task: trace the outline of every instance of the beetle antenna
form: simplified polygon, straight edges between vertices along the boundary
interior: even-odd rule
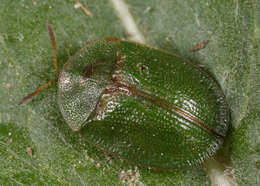
[[[51,39],[53,55],[53,61],[54,67],[56,71],[56,74],[59,75],[59,71],[57,63],[56,48],[56,44],[55,39],[51,26],[49,22],[46,23],[47,30],[48,28],[49,35]]]
[[[50,38],[51,38],[52,47],[53,55],[53,61],[54,67],[56,71],[56,74],[59,75],[59,72],[57,63],[56,48],[56,44],[55,39],[51,26],[49,22],[47,22],[46,26],[48,30]],[[47,88],[57,81],[58,79],[59,78],[55,78],[48,82],[44,85],[41,87],[37,89],[33,92],[29,94],[21,100],[18,104],[20,105],[29,100],[34,96],[36,95],[43,90]]]
[[[46,88],[50,86],[58,80],[58,78],[56,78],[48,82],[44,85],[41,87],[37,89],[33,92],[29,94],[21,100],[18,104],[20,105],[29,100],[34,96],[36,95],[41,91]]]

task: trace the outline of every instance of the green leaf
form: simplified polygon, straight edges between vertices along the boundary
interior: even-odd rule
[[[5,0],[0,5],[0,107],[0,185],[7,185],[106,185],[122,185],[125,178],[127,184],[146,185],[202,185],[219,184],[222,179],[231,184],[246,185],[260,185],[260,141],[259,137],[260,127],[260,49],[260,3],[256,0],[213,1],[151,0],[126,0],[122,1],[102,0],[83,0],[79,1],[94,15],[90,18],[79,8],[75,8],[75,1],[70,0],[41,1],[37,0],[17,1]],[[90,40],[113,36],[120,38],[135,39],[155,47],[177,53],[197,64],[201,65],[213,74],[220,84],[227,97],[231,112],[231,128],[224,147],[214,159],[208,161],[204,165],[186,170],[171,172],[156,172],[124,163],[117,159],[109,157],[83,141],[69,128],[62,117],[57,104],[57,85],[53,85],[36,96],[31,101],[19,107],[17,103],[26,95],[56,77],[52,62],[52,52],[50,39],[45,25],[47,21],[51,23],[56,39],[59,68],[79,49]],[[114,6],[121,2],[128,7],[136,30],[129,26],[131,22],[121,13],[125,12],[124,6]],[[189,48],[205,40],[210,40],[206,47],[196,52],[190,52]]]

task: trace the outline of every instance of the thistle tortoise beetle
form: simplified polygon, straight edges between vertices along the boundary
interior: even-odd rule
[[[20,104],[29,99],[43,89],[49,86],[58,79],[58,102],[60,110],[65,120],[74,131],[78,131],[82,138],[102,150],[138,165],[158,169],[175,169],[184,168],[199,164],[214,154],[221,145],[227,132],[229,120],[229,109],[222,91],[218,84],[207,72],[183,58],[171,53],[134,42],[112,38],[103,39],[91,42],[77,52],[63,67],[60,73],[57,68],[55,40],[50,25],[47,24],[52,42],[55,69],[59,76],[23,99]]]

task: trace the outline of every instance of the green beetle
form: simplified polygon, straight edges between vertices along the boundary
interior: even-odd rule
[[[107,38],[91,42],[81,49],[63,66],[58,78],[58,102],[60,110],[65,120],[74,131],[79,131],[80,136],[86,141],[94,145],[98,148],[115,156],[138,165],[155,169],[175,169],[186,168],[200,163],[215,153],[220,147],[227,132],[229,120],[229,110],[223,92],[217,83],[207,72],[183,58],[177,55],[134,42],[112,38]],[[49,25],[48,27],[53,43],[54,58],[56,58],[56,49],[53,35]],[[27,96],[22,102],[36,94],[36,93]]]

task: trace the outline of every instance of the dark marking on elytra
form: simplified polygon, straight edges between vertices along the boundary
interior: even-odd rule
[[[89,64],[83,69],[82,74],[83,78],[89,78],[92,74],[93,76],[94,70],[95,65],[96,67],[97,61],[94,62]]]
[[[83,69],[82,74],[83,78],[90,78],[94,73],[95,68],[98,64],[100,62],[106,59],[100,59],[98,60],[97,60],[89,64]]]

